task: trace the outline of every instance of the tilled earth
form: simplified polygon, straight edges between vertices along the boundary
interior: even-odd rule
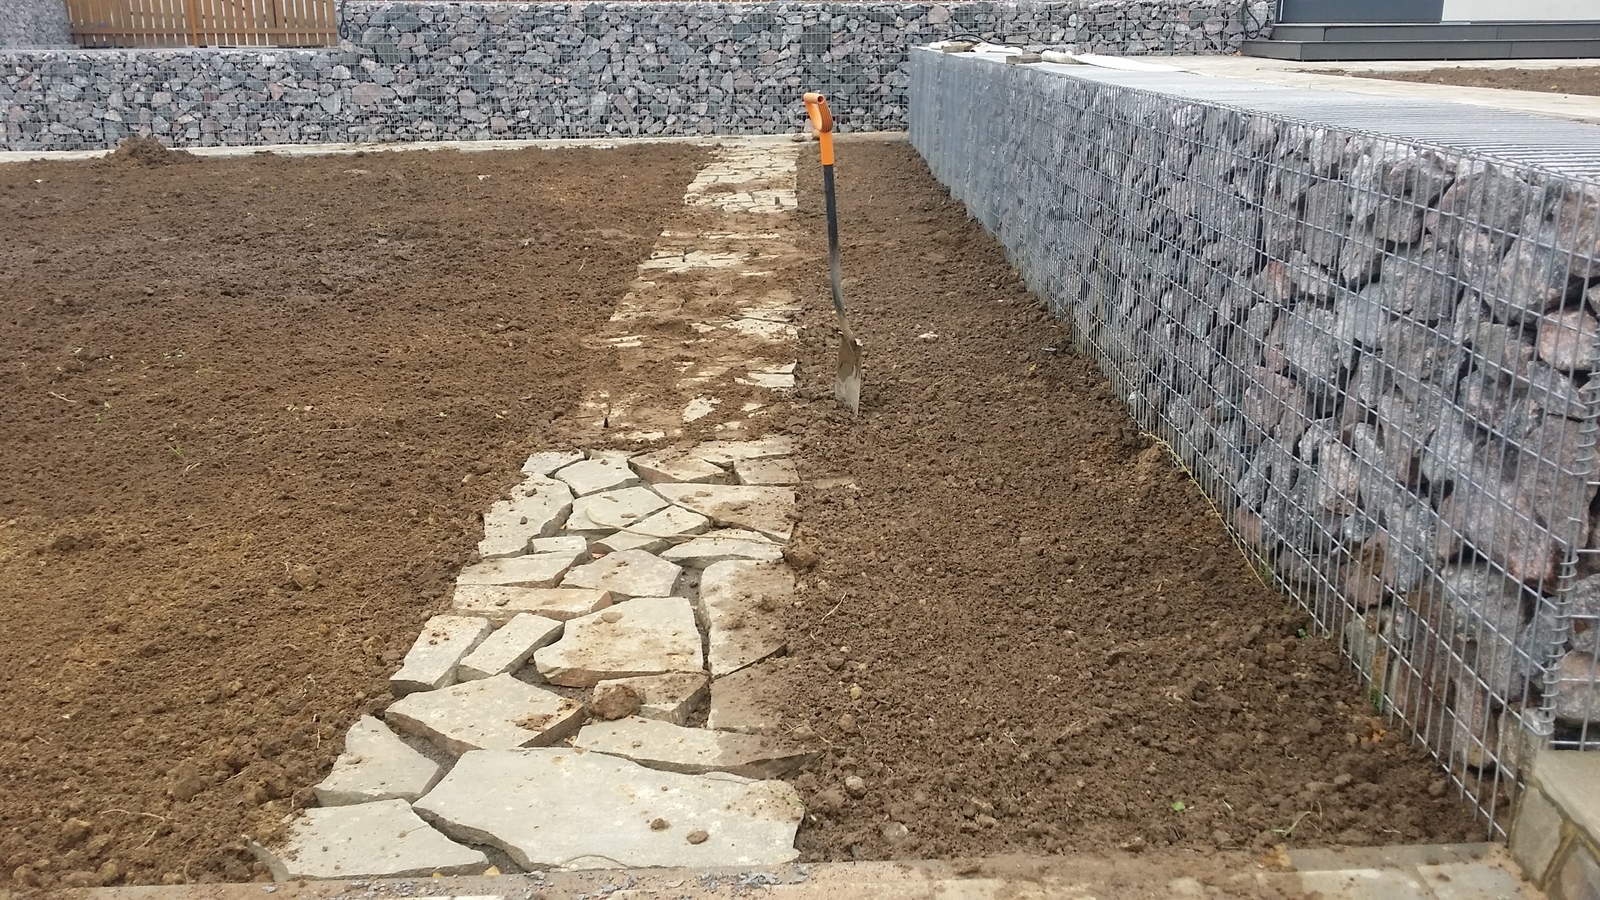
[[[1416,72],[1396,72],[1331,70],[1329,74],[1352,75],[1357,77],[1434,84],[1594,96],[1600,96],[1600,66],[1577,66],[1548,69],[1509,68],[1503,69],[1485,69],[1454,66]]]
[[[857,420],[832,409],[834,330],[820,311],[803,332],[801,397],[818,420],[803,437],[805,488],[795,562],[815,566],[802,579],[801,604],[787,614],[792,654],[781,662],[789,721],[815,730],[828,749],[821,762],[796,779],[809,810],[799,843],[808,859],[940,857],[1019,852],[1192,849],[1481,840],[1484,833],[1428,758],[1401,734],[1386,731],[1332,642],[1310,633],[1311,623],[1258,580],[1197,488],[1130,421],[1091,362],[1070,352],[1071,335],[1042,312],[996,245],[933,180],[908,145],[843,144],[838,161],[847,303],[867,347],[867,391]],[[802,205],[819,259],[824,252],[815,152],[802,170]],[[825,310],[825,276],[819,273],[811,309]]]
[[[387,678],[481,536],[481,515],[533,448],[569,445],[568,416],[596,375],[616,366],[610,354],[585,349],[579,341],[598,332],[706,154],[687,145],[651,148],[205,160],[146,147],[103,162],[0,166],[0,586],[5,618],[0,646],[0,887],[245,880],[260,872],[239,836],[267,837],[327,769],[351,720],[387,700]]]

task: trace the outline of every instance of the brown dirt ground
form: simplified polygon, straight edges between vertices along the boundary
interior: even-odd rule
[[[1362,690],[1330,641],[1304,634],[1309,622],[1258,581],[1195,486],[1137,431],[1091,362],[1068,352],[1069,334],[1041,311],[999,249],[930,176],[909,145],[845,144],[838,163],[847,298],[868,356],[863,415],[851,421],[830,400],[835,333],[820,311],[802,333],[802,397],[820,419],[801,439],[806,481],[849,478],[855,487],[805,488],[795,561],[817,560],[788,619],[792,654],[782,662],[790,721],[809,724],[829,747],[822,761],[796,779],[809,810],[799,843],[807,860],[906,858],[1171,847],[1196,849],[1481,840],[1484,833],[1423,753],[1372,717]],[[800,172],[813,254],[824,253],[815,151]],[[810,307],[826,309],[821,284]]]
[[[1600,96],[1600,67],[1581,66],[1541,70],[1520,68],[1484,69],[1460,67],[1445,67],[1419,72],[1384,72],[1380,71],[1328,70],[1321,73],[1396,81],[1594,96]]]
[[[705,154],[686,145],[623,149],[198,160],[137,149],[107,162],[0,166],[0,568],[5,617],[0,648],[0,885],[243,880],[259,873],[239,835],[266,836],[328,767],[350,721],[386,700],[386,678],[481,536],[480,512],[512,481],[529,449],[564,444],[564,421],[593,375],[615,365],[610,354],[582,349],[577,338],[599,330]]]

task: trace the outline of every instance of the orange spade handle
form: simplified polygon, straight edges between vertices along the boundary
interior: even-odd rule
[[[833,118],[824,95],[816,92],[804,93],[804,103],[809,117],[819,137],[821,164],[830,167],[834,162],[832,138]]]

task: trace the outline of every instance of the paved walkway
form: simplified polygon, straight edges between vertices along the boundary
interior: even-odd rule
[[[1458,63],[1381,62],[1309,63],[1238,56],[1149,58],[1148,63],[1200,74],[1306,88],[1415,99],[1419,98],[1456,102],[1596,124],[1600,124],[1600,97],[1428,84],[1322,74],[1315,71],[1343,70],[1356,74],[1363,71],[1419,71],[1454,66]],[[1600,60],[1521,60],[1458,64],[1476,68],[1552,68],[1560,66],[1600,65]],[[1105,58],[1091,57],[1097,64]]]

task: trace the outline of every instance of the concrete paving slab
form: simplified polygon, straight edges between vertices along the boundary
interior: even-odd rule
[[[675,504],[710,518],[716,525],[751,529],[776,540],[787,541],[792,532],[795,497],[794,491],[786,487],[671,484],[655,485],[656,492]]]
[[[670,596],[682,571],[681,567],[641,550],[626,550],[612,553],[594,562],[573,569],[563,578],[562,587],[583,588],[607,591],[618,597],[663,597]]]
[[[727,472],[722,468],[685,451],[667,450],[645,454],[631,459],[631,466],[649,484],[667,482],[692,483],[727,483],[729,479]]]
[[[792,458],[782,457],[776,458],[735,461],[733,468],[739,485],[794,485],[800,483],[796,464]]]
[[[1418,867],[1417,871],[1437,900],[1514,900],[1522,896],[1522,886],[1518,879],[1504,869],[1488,863],[1480,862]]]
[[[648,487],[638,486],[601,492],[578,498],[574,504],[574,511],[599,526],[612,529],[624,529],[647,518],[652,514],[669,506],[668,502]]]
[[[441,766],[410,747],[379,720],[371,716],[362,716],[345,735],[344,752],[336,759],[328,776],[313,788],[318,804],[325,807],[351,805],[396,799],[412,802],[434,785],[443,773]]]
[[[1301,872],[1301,881],[1305,890],[1341,900],[1430,900],[1430,894],[1420,876],[1411,871],[1390,869],[1343,869],[1330,871]]]
[[[497,626],[506,624],[519,613],[531,613],[562,621],[594,612],[611,604],[612,596],[608,591],[576,588],[530,588],[490,585],[457,585],[452,596],[455,613],[482,616]]]
[[[459,845],[425,823],[405,801],[396,799],[359,805],[308,809],[293,822],[281,848],[268,849],[255,844],[250,848],[278,882],[306,879],[340,879],[382,877],[428,877],[437,872],[444,875],[478,874],[490,864],[483,852]]]
[[[775,614],[776,610],[793,602],[795,576],[781,563],[746,561],[727,561],[714,564],[706,569],[701,580],[699,602],[700,615],[707,628],[710,671],[716,679],[767,658],[781,651],[785,645],[785,630]]]
[[[522,682],[509,675],[502,674],[437,690],[412,694],[391,704],[384,714],[387,721],[401,731],[423,737],[449,753],[460,754],[477,749],[507,749],[554,744],[575,732],[582,721],[582,705],[554,693]]]
[[[623,685],[632,689],[641,702],[637,715],[678,725],[685,725],[689,717],[708,697],[709,676],[703,673],[668,673],[663,675],[643,676],[602,681],[596,687],[611,684]]]
[[[555,473],[556,477],[567,484],[577,496],[581,497],[600,492],[621,489],[640,484],[642,480],[630,468],[625,455],[589,459],[566,467]]]
[[[660,552],[661,558],[689,569],[702,569],[719,562],[734,560],[777,561],[782,558],[782,547],[756,534],[760,540],[720,537],[715,534],[708,534],[696,538],[686,543],[671,547]]]
[[[792,844],[804,809],[793,789],[779,781],[756,781],[720,773],[690,776],[648,769],[619,758],[565,748],[467,753],[446,778],[416,804],[417,813],[459,840],[499,847],[520,867],[582,868],[701,865],[764,866],[792,862],[798,855]]]
[[[725,772],[752,778],[777,778],[816,758],[815,753],[784,745],[768,737],[685,727],[658,720],[634,716],[614,721],[594,722],[579,731],[573,743],[575,748],[628,759],[648,768],[683,774]]]
[[[658,538],[664,538],[674,543],[681,542],[710,529],[711,523],[709,518],[678,506],[666,506],[668,507],[633,525],[629,526],[628,530],[636,534]]]
[[[458,664],[458,681],[468,681],[492,677],[501,674],[514,674],[536,650],[557,640],[564,629],[562,621],[527,613],[516,616],[508,623],[493,632]]]
[[[1593,839],[1600,839],[1600,788],[1600,754],[1578,751],[1558,751],[1537,754],[1534,762],[1532,777],[1575,825]]]
[[[398,698],[414,692],[432,690],[455,683],[457,663],[491,633],[492,626],[487,618],[475,616],[443,615],[430,618],[406,655],[399,671],[390,678],[391,692]]]
[[[544,451],[531,454],[522,467],[522,472],[526,475],[549,477],[563,467],[582,461],[585,457],[581,451],[571,450],[569,451]]]
[[[699,673],[705,669],[700,636],[689,600],[678,598],[637,598],[593,614],[569,620],[562,639],[535,652],[533,661],[541,674],[552,683],[575,687],[590,687],[600,681],[673,672]]]

